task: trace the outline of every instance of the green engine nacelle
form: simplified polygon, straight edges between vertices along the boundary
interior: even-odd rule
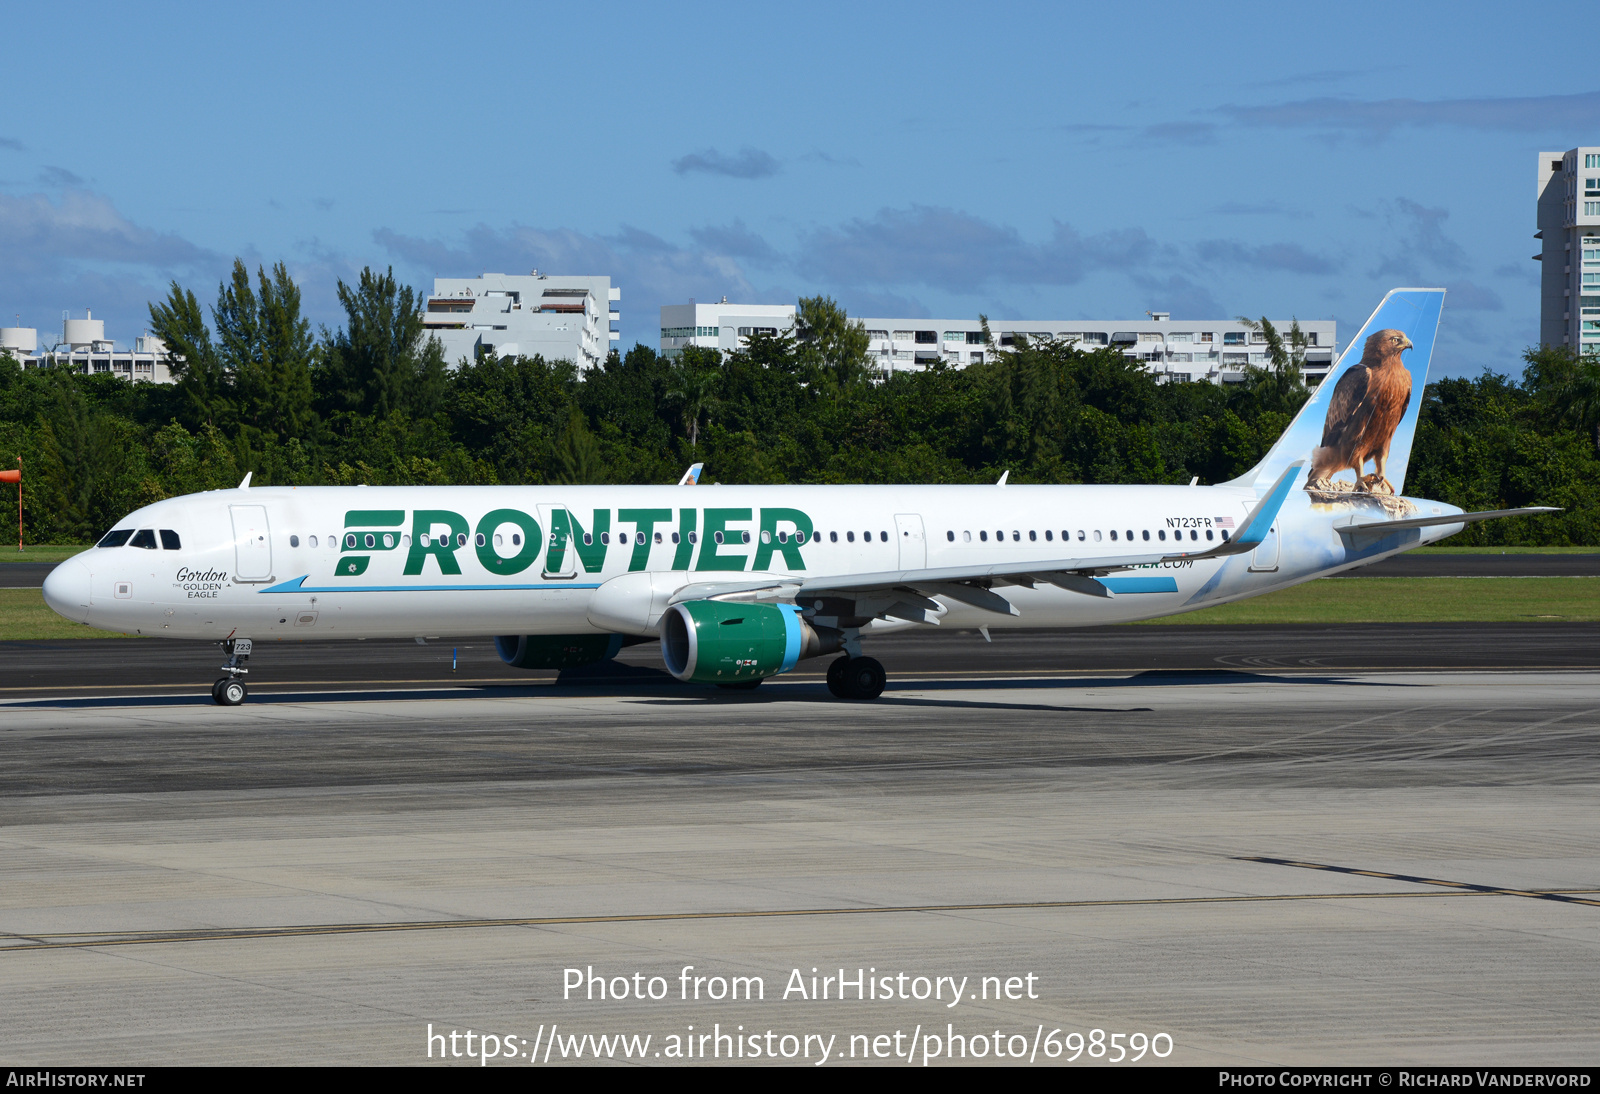
[[[506,664],[523,669],[559,669],[590,664],[615,657],[623,646],[624,636],[617,634],[498,636],[495,640],[497,652]]]
[[[662,655],[668,671],[679,680],[709,683],[734,683],[767,678],[790,670],[800,658],[818,646],[817,636],[793,605],[701,600],[674,605],[662,617],[660,625]]]

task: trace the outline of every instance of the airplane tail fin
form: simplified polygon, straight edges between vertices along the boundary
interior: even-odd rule
[[[1247,473],[1222,485],[1252,487],[1261,490],[1275,482],[1289,464],[1297,460],[1310,460],[1314,469],[1329,462],[1314,459],[1314,452],[1323,446],[1325,433],[1335,424],[1329,421],[1331,404],[1336,415],[1349,413],[1348,399],[1340,398],[1339,385],[1353,368],[1363,365],[1369,342],[1374,342],[1373,363],[1377,361],[1381,347],[1377,336],[1396,330],[1410,342],[1399,357],[1412,383],[1409,398],[1390,438],[1385,475],[1396,494],[1402,490],[1435,341],[1445,290],[1441,288],[1398,288],[1390,291],[1353,339],[1348,342],[1345,351],[1265,457]],[[1355,480],[1354,469],[1337,470],[1331,477]],[[1363,474],[1372,462],[1363,459]],[[1370,402],[1363,412],[1372,413]]]

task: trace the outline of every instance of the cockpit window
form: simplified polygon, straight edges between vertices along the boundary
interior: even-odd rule
[[[120,547],[124,545],[133,534],[133,529],[121,529],[108,532],[97,545],[103,548]]]
[[[158,549],[154,530],[148,529],[140,529],[133,535],[128,546],[152,550]]]
[[[163,548],[167,550],[181,550],[181,542],[178,533],[174,530],[164,529],[160,531],[160,537]]]

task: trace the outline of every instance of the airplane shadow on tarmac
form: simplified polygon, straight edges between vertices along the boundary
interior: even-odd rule
[[[680,683],[662,671],[626,665],[636,671],[605,676],[563,674],[554,681],[524,684],[453,684],[446,680],[433,685],[355,690],[253,691],[247,703],[257,705],[570,697],[635,699],[647,704],[749,705],[788,702],[850,702],[832,698],[821,679],[769,681],[758,690],[723,690],[711,686]],[[1056,705],[901,695],[896,692],[940,693],[1072,691],[1206,685],[1286,684],[1337,687],[1422,687],[1427,685],[1324,675],[1285,675],[1235,670],[1147,670],[1128,676],[951,679],[892,682],[876,705],[990,709],[1091,710],[1105,712],[1107,707],[1079,708]],[[77,709],[214,705],[208,694],[198,691],[192,694],[53,697],[0,702],[0,708],[36,708]]]

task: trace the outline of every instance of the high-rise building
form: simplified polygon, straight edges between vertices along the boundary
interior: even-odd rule
[[[442,342],[447,363],[452,368],[486,350],[502,356],[542,356],[549,361],[568,360],[582,371],[602,365],[613,341],[621,340],[615,326],[621,314],[610,306],[620,299],[620,288],[612,287],[608,276],[546,276],[534,270],[529,276],[486,273],[477,278],[436,278],[433,294],[426,299],[425,328]]]
[[[983,361],[995,352],[1016,346],[1017,339],[1074,341],[1086,348],[1113,346],[1168,381],[1242,382],[1248,366],[1266,367],[1270,362],[1264,334],[1237,319],[1175,322],[1167,312],[1151,312],[1139,320],[990,320],[987,327],[994,344],[986,343],[981,320],[860,317],[869,337],[869,354],[885,373],[923,369],[938,361],[957,368]],[[796,307],[731,304],[719,303],[661,307],[661,351],[672,356],[688,344],[733,351],[755,330],[788,331],[794,328]],[[1304,320],[1299,323],[1307,344],[1302,377],[1312,386],[1321,381],[1337,358],[1335,320]],[[1286,338],[1293,320],[1278,320],[1273,324]]]
[[[1537,238],[1542,241],[1541,253],[1532,257],[1541,262],[1541,303],[1540,342],[1545,345],[1568,347],[1579,353],[1600,353],[1600,147],[1578,147],[1565,152],[1540,152],[1537,167]]]

